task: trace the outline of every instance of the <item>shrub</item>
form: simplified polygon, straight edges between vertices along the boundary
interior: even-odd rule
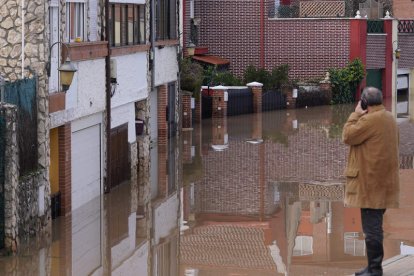
[[[242,85],[242,81],[231,73],[232,72],[227,71],[223,71],[221,72],[217,72],[213,75],[213,79],[212,81],[214,85],[234,86],[238,86]]]
[[[262,68],[257,69],[254,65],[249,65],[246,69],[244,73],[244,82],[247,83],[255,81],[263,84],[264,91],[275,89],[280,89],[282,85],[289,83],[289,67],[286,63],[277,67],[274,67],[271,72],[269,72]]]
[[[199,64],[194,62],[189,58],[185,58],[181,60],[180,65],[180,86],[182,90],[193,92],[194,97],[195,96],[199,93],[203,79],[204,74],[204,70],[202,66]]]
[[[331,84],[332,82],[332,103],[334,104],[351,103],[355,101],[355,96],[357,87],[362,80],[365,76],[365,70],[363,65],[360,59],[355,59],[348,64],[345,68],[339,69],[329,69]]]
[[[296,101],[296,106],[297,108],[301,107],[310,106],[329,105],[330,103],[328,98],[326,94],[319,91],[319,89],[311,91],[307,91],[303,88],[299,88],[298,95],[298,97]]]

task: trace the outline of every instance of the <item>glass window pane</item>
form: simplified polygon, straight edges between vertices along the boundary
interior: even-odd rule
[[[144,6],[140,6],[139,13],[140,11],[139,20],[139,29],[140,27],[139,34],[140,35],[139,42],[141,43],[145,43],[145,6],[143,5]]]
[[[128,35],[128,41],[127,39],[128,44],[133,44],[134,42],[134,6],[132,5],[128,5],[128,9],[127,11],[128,15],[127,17],[127,21],[128,27],[127,25]]]
[[[115,25],[114,23],[115,45],[117,46],[121,45],[121,9],[119,4],[116,4],[115,7],[114,15],[114,19]]]

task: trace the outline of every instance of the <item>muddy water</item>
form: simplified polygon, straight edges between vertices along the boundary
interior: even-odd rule
[[[348,275],[365,265],[365,253],[359,209],[343,207],[343,172],[348,148],[340,141],[342,126],[354,106],[334,106],[270,112],[203,121],[201,125],[182,132],[178,143],[170,143],[170,148],[154,145],[151,150],[152,161],[149,175],[133,183],[123,183],[109,194],[91,201],[68,216],[53,221],[53,236],[48,240],[40,242],[35,240],[23,241],[25,245],[16,257],[0,257],[0,275],[160,275],[164,276],[185,275],[213,276],[262,275]],[[414,253],[414,159],[414,124],[400,118],[401,194],[401,209],[387,210],[384,221],[385,239],[385,259],[400,254]]]

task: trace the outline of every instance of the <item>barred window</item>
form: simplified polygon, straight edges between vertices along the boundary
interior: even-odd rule
[[[176,23],[177,13],[176,0],[156,0],[156,40],[175,39],[177,38],[177,21]]]
[[[129,4],[110,4],[110,14],[109,18],[110,34],[109,41],[110,45],[114,47],[121,46],[130,45],[145,44],[145,5]]]

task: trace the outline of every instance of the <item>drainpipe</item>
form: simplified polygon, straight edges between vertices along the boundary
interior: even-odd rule
[[[156,27],[155,23],[156,17],[156,8],[155,10],[156,5],[155,0],[151,0],[151,4],[150,23],[150,41],[151,45],[150,50],[150,54],[151,74],[151,92],[155,87],[155,51],[154,47],[155,45]]]
[[[264,6],[264,0],[261,0],[260,5],[260,65],[263,70],[265,66],[264,59],[264,20],[264,11],[265,13]]]
[[[111,162],[110,158],[111,146],[111,137],[110,133],[111,129],[111,91],[110,72],[111,68],[110,67],[110,48],[109,39],[110,35],[109,26],[109,0],[105,0],[105,38],[107,41],[107,46],[108,52],[105,58],[105,68],[106,90],[106,180],[104,184],[104,193],[110,193],[111,173]]]
[[[21,71],[22,77],[23,80],[24,76],[24,69],[25,51],[25,6],[25,0],[22,0],[22,8],[21,12],[22,16],[22,40],[21,44],[22,46],[22,50],[21,59],[22,57],[21,67],[22,73]]]

